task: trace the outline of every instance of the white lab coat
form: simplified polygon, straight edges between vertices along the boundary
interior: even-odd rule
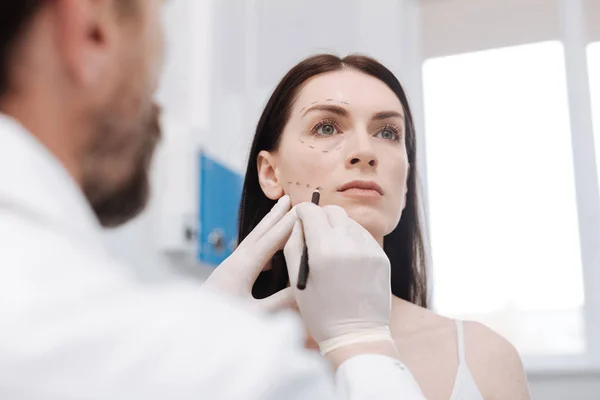
[[[165,284],[161,287],[146,287],[127,274],[129,270],[113,260],[103,248],[99,224],[78,187],[55,157],[16,121],[0,114],[0,399],[84,400],[221,399],[334,399],[334,378],[320,357],[302,349],[302,330],[298,318],[290,314],[271,317],[251,314],[240,306],[187,282]],[[338,396],[354,400],[397,399],[422,399],[420,392],[410,373],[397,361],[381,356],[361,356],[345,362],[336,373]]]

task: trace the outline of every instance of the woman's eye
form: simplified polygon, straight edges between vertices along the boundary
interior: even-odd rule
[[[398,140],[400,135],[399,135],[397,131],[392,128],[384,128],[379,132],[377,136],[383,139],[390,140]]]
[[[322,125],[317,129],[317,133],[320,135],[326,136],[330,136],[335,134],[338,133],[336,127],[332,124],[327,123]]]
[[[387,130],[382,131],[381,136],[385,139],[394,139],[395,137],[395,132],[391,131],[393,130],[385,129]]]

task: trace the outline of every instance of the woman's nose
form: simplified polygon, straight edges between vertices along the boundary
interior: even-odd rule
[[[372,144],[370,135],[365,132],[357,132],[353,135],[356,136],[348,141],[350,142],[345,144],[350,148],[347,155],[346,164],[347,168],[376,168],[378,164],[377,156]]]

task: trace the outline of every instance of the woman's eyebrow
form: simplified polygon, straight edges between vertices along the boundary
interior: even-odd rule
[[[348,117],[349,113],[346,109],[340,106],[331,104],[318,104],[308,108],[302,112],[302,116],[304,116],[311,112],[318,111],[323,111],[332,113],[338,115],[342,117]]]
[[[375,120],[383,120],[391,118],[399,118],[404,119],[404,115],[401,113],[397,111],[383,111],[377,113],[373,115],[372,119]]]
[[[342,117],[349,117],[349,112],[345,108],[337,105],[329,104],[317,104],[310,107],[306,108],[302,110],[302,115],[304,116],[311,112],[319,111],[323,111],[332,113]],[[374,120],[383,120],[391,118],[399,118],[404,119],[403,113],[396,111],[391,110],[389,111],[383,111],[375,113],[372,118]]]

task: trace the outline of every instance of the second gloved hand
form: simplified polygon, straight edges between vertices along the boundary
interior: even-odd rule
[[[367,230],[349,217],[343,208],[335,206],[320,207],[307,203],[296,206],[296,213],[299,218],[284,251],[294,295],[303,320],[314,339],[320,344],[322,352],[325,342],[330,348],[332,342],[341,339],[338,345],[354,340],[359,343],[362,337],[366,342],[375,337],[389,336],[389,321],[391,308],[390,263],[382,248]],[[296,288],[299,266],[304,243],[307,245],[310,270],[306,289],[301,291]]]
[[[205,282],[205,287],[211,289],[246,300],[248,304],[263,311],[271,312],[286,308],[292,307],[296,304],[290,287],[284,289],[267,298],[259,300],[252,298],[252,288],[257,278],[276,252],[282,249],[288,239],[297,220],[296,214],[290,210],[291,204],[289,196],[283,196],[273,208],[225,261],[218,266]]]

